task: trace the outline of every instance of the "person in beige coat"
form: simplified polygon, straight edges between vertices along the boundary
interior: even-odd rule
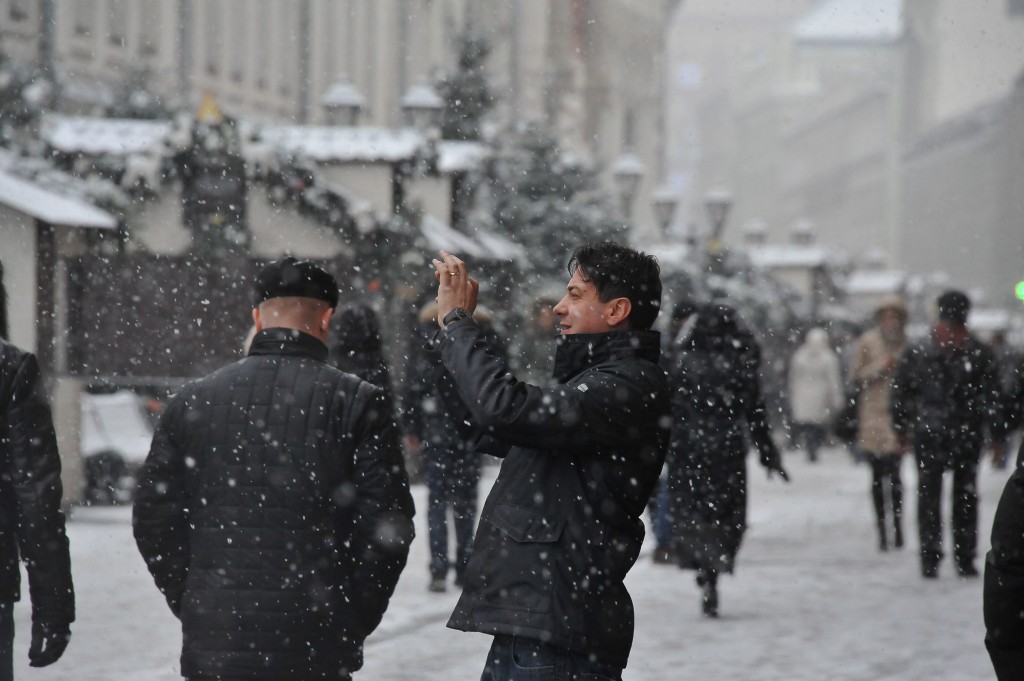
[[[907,315],[905,304],[900,296],[889,296],[881,302],[875,312],[876,325],[860,337],[850,370],[853,379],[859,388],[857,448],[864,454],[872,470],[871,494],[876,515],[880,549],[884,551],[889,548],[887,529],[891,523],[893,544],[897,548],[904,546],[901,517],[903,490],[900,474],[901,459],[906,447],[894,431],[890,413],[891,381],[894,370],[906,342],[905,330]]]

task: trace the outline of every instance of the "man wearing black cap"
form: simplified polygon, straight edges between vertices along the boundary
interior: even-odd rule
[[[185,387],[168,405],[155,432],[151,450],[139,477],[133,523],[137,545],[173,613],[182,621],[181,673],[186,679],[249,680],[348,679],[362,664],[363,641],[379,623],[405,563],[412,535],[413,508],[390,403],[382,390],[327,365],[327,329],[339,295],[333,276],[312,264],[288,258],[269,264],[258,274],[253,319],[256,332],[247,357]]]
[[[953,551],[958,573],[964,577],[976,577],[977,525],[978,502],[976,479],[986,425],[997,442],[999,434],[1001,398],[996,362],[991,350],[968,332],[966,325],[970,304],[968,297],[960,291],[947,291],[938,298],[938,320],[928,338],[909,345],[900,358],[893,376],[891,409],[894,432],[912,445],[918,467],[918,519],[922,576],[935,579],[942,554],[941,494],[944,471],[953,470],[952,510]]]

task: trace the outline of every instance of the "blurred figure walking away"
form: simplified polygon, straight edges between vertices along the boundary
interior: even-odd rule
[[[876,519],[880,550],[885,551],[890,547],[888,528],[892,528],[892,546],[902,548],[904,541],[901,517],[903,490],[900,472],[901,463],[906,447],[894,430],[890,411],[892,379],[897,363],[906,343],[905,331],[907,312],[902,297],[890,296],[881,301],[875,312],[875,326],[859,337],[850,372],[857,389],[858,424],[856,446],[866,457],[872,472],[871,493]]]
[[[454,566],[455,586],[462,586],[466,569],[472,550],[477,511],[480,455],[473,445],[478,438],[471,413],[458,394],[452,379],[442,362],[439,347],[436,303],[432,301],[422,308],[420,316],[421,327],[420,346],[411,359],[407,377],[404,417],[407,443],[423,454],[428,492],[428,525],[430,549],[430,591],[443,592],[447,590],[447,576]],[[480,305],[472,315],[481,331],[480,342],[492,354],[506,360],[506,349],[491,325],[492,314]],[[452,515],[455,537],[455,561],[449,558],[448,510]]]
[[[833,416],[840,408],[843,398],[842,383],[839,358],[831,348],[827,332],[821,328],[812,328],[807,334],[805,341],[794,353],[789,369],[788,384],[792,425],[796,442],[807,451],[808,461],[817,462],[818,450],[825,442]]]
[[[938,320],[928,338],[907,346],[896,367],[893,379],[891,411],[896,434],[912,443],[918,470],[918,523],[922,577],[936,579],[942,554],[941,498],[944,472],[953,471],[952,498],[953,551],[957,570],[961,577],[977,577],[975,562],[977,547],[978,512],[977,471],[987,427],[994,443],[1000,441],[1004,427],[1001,394],[994,355],[989,348],[974,337],[966,327],[970,304],[968,296],[960,291],[947,291],[938,298]]]
[[[383,354],[383,345],[379,320],[375,311],[366,303],[353,303],[341,306],[331,321],[331,335],[334,341],[330,347],[329,363],[342,371],[349,373],[382,389],[389,400],[393,403],[393,393],[391,383],[391,373]]]
[[[667,367],[672,395],[672,426],[668,461],[674,530],[680,568],[697,570],[697,583],[703,589],[702,604],[704,614],[712,618],[718,615],[718,575],[732,572],[746,526],[746,468],[747,438],[749,434],[770,477],[774,473],[789,481],[770,433],[759,377],[760,350],[753,336],[742,328],[734,310],[723,304],[699,305],[685,322],[674,344]]]
[[[70,638],[70,625],[75,619],[75,602],[64,516],[61,510],[62,496],[61,465],[51,413],[44,390],[36,356],[7,342],[6,293],[0,279],[0,681],[13,681],[14,605],[22,595],[19,559],[25,564],[32,610],[32,630],[28,656],[32,667],[44,667],[56,662],[64,653]]]
[[[557,335],[558,319],[553,310],[559,301],[560,295],[543,293],[535,296],[530,307],[531,314],[529,318],[523,320],[515,350],[510,358],[514,363],[513,368],[517,377],[524,382],[535,385],[545,386],[552,383],[555,357],[554,340]]]

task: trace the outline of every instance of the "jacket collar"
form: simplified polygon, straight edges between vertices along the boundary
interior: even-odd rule
[[[660,356],[660,333],[655,331],[637,331],[618,331],[594,334],[573,334],[558,336],[556,340],[556,355],[553,376],[560,383],[564,383],[582,371],[603,362],[632,358],[645,359],[657,364]]]
[[[316,338],[310,335],[295,329],[275,327],[261,330],[253,339],[249,353],[250,356],[259,355],[280,355],[309,357],[321,362],[326,362],[328,355],[328,350],[325,344]]]

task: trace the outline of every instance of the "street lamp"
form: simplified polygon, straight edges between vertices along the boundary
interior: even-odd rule
[[[663,235],[668,233],[676,209],[678,204],[678,196],[672,188],[665,186],[656,191],[652,198],[652,206],[654,214]]]
[[[440,123],[440,117],[444,104],[443,100],[429,84],[421,83],[410,87],[401,99],[400,104],[405,119],[405,123],[421,130],[426,130],[438,127]]]
[[[733,202],[731,194],[725,187],[715,187],[707,195],[705,199],[705,206],[711,222],[712,232],[708,244],[708,252],[711,262],[711,267],[720,266],[722,249],[721,238],[726,219]]]
[[[321,103],[325,110],[330,125],[341,126],[353,126],[357,124],[358,118],[365,104],[364,98],[346,75],[341,75],[338,81],[330,86],[321,99]]]
[[[612,167],[611,172],[621,204],[621,209],[624,220],[629,221],[631,216],[631,207],[644,172],[644,165],[634,153],[626,152],[618,159]]]

